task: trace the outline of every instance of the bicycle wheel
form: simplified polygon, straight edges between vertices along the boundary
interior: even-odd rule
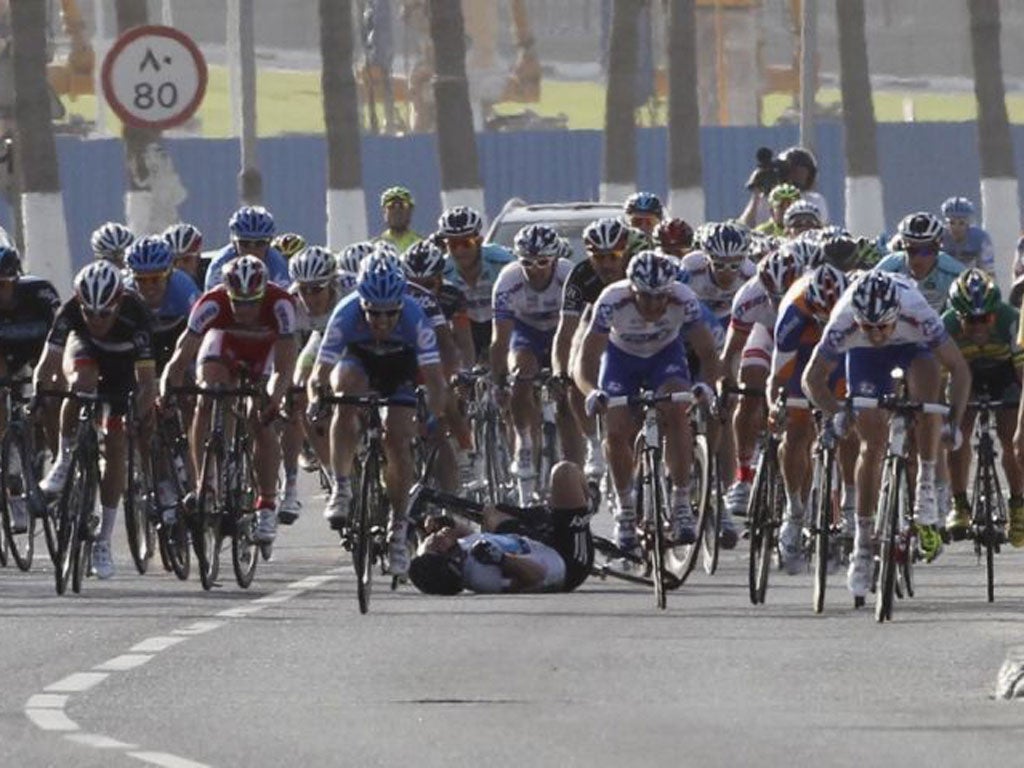
[[[757,582],[760,604],[765,602],[773,556],[776,552],[778,532],[781,522],[784,501],[776,451],[777,447],[773,444],[772,452],[769,458],[767,482],[767,508],[764,520],[765,530],[761,540],[761,554],[759,560],[759,569]]]
[[[379,469],[379,459],[375,450],[371,449],[367,455],[363,464],[360,484],[359,507],[356,514],[353,530],[354,538],[352,552],[354,569],[357,581],[357,595],[360,613],[368,613],[372,589],[374,550],[373,533],[372,529],[381,495]]]
[[[149,561],[154,553],[155,533],[150,509],[154,496],[150,470],[141,459],[133,428],[128,428],[128,454],[127,485],[124,497],[124,516],[129,550],[136,569],[141,576],[147,572]]]
[[[222,511],[218,490],[226,487],[224,483],[222,451],[219,441],[213,441],[207,445],[204,455],[200,486],[201,490],[198,498],[192,534],[192,543],[196,555],[201,584],[204,590],[210,590],[215,584],[219,570],[219,554],[222,537],[221,531]]]
[[[56,591],[59,596],[65,594],[70,579],[74,558],[73,549],[77,549],[79,519],[78,512],[83,496],[88,497],[86,473],[82,469],[76,453],[73,457],[68,479],[61,494],[57,507],[56,543],[57,547],[57,560],[54,569]]]
[[[665,590],[665,539],[664,534],[666,518],[664,504],[664,491],[660,475],[661,465],[658,456],[658,448],[644,452],[642,460],[644,474],[637,486],[646,486],[642,496],[644,528],[648,535],[648,554],[650,559],[651,577],[654,584],[656,606],[663,611],[667,605]]]
[[[509,458],[502,427],[495,415],[487,420],[485,430],[485,468],[488,481],[491,505],[507,501],[509,481]]]
[[[169,566],[171,571],[181,580],[187,580],[190,574],[191,560],[190,542],[187,524],[183,518],[183,511],[179,508],[177,519],[172,525],[161,525],[158,531],[158,544],[162,560]]]
[[[779,498],[778,489],[779,483],[774,441],[770,440],[763,451],[759,460],[748,512],[750,532],[749,588],[752,603],[762,605],[765,601],[773,551],[775,546],[775,519],[778,515]]]
[[[813,522],[814,566],[813,608],[815,613],[822,613],[824,606],[830,550],[830,533],[833,517],[833,490],[832,486],[834,454],[829,448],[816,455],[814,472],[816,481],[813,495],[815,504]]]
[[[977,471],[980,477],[981,492],[975,495],[974,503],[978,508],[974,514],[982,520],[981,532],[982,542],[985,552],[986,584],[987,602],[994,602],[994,559],[998,538],[995,522],[997,511],[996,501],[999,497],[993,481],[995,474],[994,459],[988,451],[982,450],[979,455]]]
[[[26,484],[26,478],[32,476],[23,470],[18,475],[12,474],[12,469],[29,467],[29,455],[22,430],[18,425],[10,424],[6,432],[0,451],[0,517],[2,521],[3,537],[6,541],[0,542],[0,552],[4,552],[8,549],[20,571],[28,571],[31,567],[33,560],[36,521],[30,510]],[[27,518],[27,529],[21,533],[14,530],[13,507],[16,503],[24,506],[24,513]]]
[[[704,508],[701,512],[701,517],[698,521],[698,531],[701,542],[702,563],[706,574],[713,575],[717,569],[721,547],[719,543],[724,502],[724,496],[722,492],[721,479],[719,475],[717,457],[709,453],[709,470],[707,474],[707,491],[703,496]]]
[[[247,588],[252,584],[259,558],[259,547],[255,538],[256,519],[251,452],[244,439],[237,434],[244,426],[240,424],[236,426],[236,442],[235,449],[232,453],[237,465],[234,470],[235,487],[229,489],[229,513],[235,521],[232,531],[232,564],[237,583],[242,588]]]
[[[894,466],[888,465],[885,472],[891,473],[887,483],[883,483],[883,491],[879,501],[879,507],[881,518],[879,529],[878,581],[875,605],[875,619],[880,623],[891,619],[892,607],[895,592],[897,543],[896,538],[899,526],[899,501],[901,476],[901,468],[898,463]]]
[[[72,512],[77,519],[74,539],[71,542],[71,583],[73,592],[79,595],[85,577],[88,572],[91,561],[92,542],[89,527],[90,517],[95,514],[96,495],[99,482],[97,474],[97,464],[95,458],[86,456],[79,464],[82,491],[77,496],[77,508]]]

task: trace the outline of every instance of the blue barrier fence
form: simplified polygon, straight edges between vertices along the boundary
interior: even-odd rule
[[[489,133],[477,136],[487,213],[493,217],[508,198],[516,196],[532,202],[597,199],[601,171],[603,134],[598,131]],[[935,209],[944,198],[957,193],[979,199],[979,164],[975,123],[927,124],[879,124],[878,135],[886,218],[890,226],[908,210]],[[124,219],[124,167],[121,142],[115,139],[85,140],[60,136],[57,143],[69,235],[76,261],[88,259],[88,235],[100,222]],[[264,177],[265,203],[274,213],[281,229],[301,232],[316,241],[325,233],[326,147],[322,137],[286,137],[260,140],[258,151]],[[363,139],[363,177],[367,198],[366,215],[371,233],[381,228],[377,197],[384,188],[399,183],[410,187],[417,201],[413,225],[418,231],[429,232],[440,212],[440,178],[433,135],[401,137],[367,137]],[[200,227],[210,248],[226,238],[226,220],[237,205],[238,144],[231,140],[167,139],[166,145],[189,196],[179,208],[182,218]],[[740,212],[747,198],[743,186],[758,146],[786,147],[797,142],[796,127],[707,127],[702,129],[703,178],[709,219],[725,218]],[[841,221],[844,208],[842,126],[831,121],[818,127],[819,189],[829,202],[833,220]],[[637,187],[663,195],[667,192],[667,130],[638,129]],[[1024,126],[1013,126],[1018,176],[1024,176]],[[0,202],[0,223],[10,225],[10,211]],[[693,212],[680,212],[695,219]]]

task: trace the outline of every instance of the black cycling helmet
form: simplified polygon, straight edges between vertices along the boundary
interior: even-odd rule
[[[20,256],[16,248],[6,243],[0,243],[0,278],[18,278],[22,273],[22,266]]]
[[[409,564],[408,573],[409,580],[423,593],[437,595],[455,595],[462,591],[464,586],[461,570],[458,561],[446,555],[434,553],[425,553],[412,558]]]

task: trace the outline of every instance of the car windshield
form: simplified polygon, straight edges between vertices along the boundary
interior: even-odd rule
[[[581,238],[583,229],[590,222],[577,220],[578,221],[544,221],[535,223],[543,223],[554,227],[559,234],[568,239],[573,249],[573,262],[580,262],[585,256]],[[515,235],[526,223],[501,222],[495,230],[492,242],[505,246],[511,249]]]

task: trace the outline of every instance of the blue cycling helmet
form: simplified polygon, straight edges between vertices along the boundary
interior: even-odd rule
[[[662,202],[658,196],[650,192],[640,191],[629,196],[624,203],[624,211],[626,215],[643,214],[651,214],[661,218],[663,214],[663,206]]]
[[[513,250],[518,259],[529,261],[539,258],[557,258],[560,253],[559,237],[557,232],[549,226],[536,224],[524,226],[516,234],[513,243]]]
[[[261,206],[242,206],[231,217],[229,221],[229,228],[232,236],[237,239],[244,240],[268,240],[274,236],[276,230],[273,217],[267,209]]]
[[[670,258],[654,250],[644,250],[636,254],[630,261],[626,270],[626,277],[634,290],[641,293],[661,294],[669,292],[676,281],[677,271]]]
[[[713,261],[741,259],[748,256],[751,244],[749,232],[744,226],[729,222],[725,222],[712,225],[705,234],[702,243],[702,249]]]
[[[170,245],[162,236],[150,235],[137,240],[126,250],[126,262],[132,272],[141,273],[164,272],[170,269],[173,259],[173,255]]]
[[[396,306],[401,304],[407,285],[403,269],[399,260],[387,253],[378,250],[366,257],[361,264],[356,287],[362,304],[372,306]]]
[[[945,200],[941,206],[941,212],[944,218],[948,219],[955,218],[970,218],[974,215],[975,211],[973,204],[968,198],[960,196],[954,196]]]

